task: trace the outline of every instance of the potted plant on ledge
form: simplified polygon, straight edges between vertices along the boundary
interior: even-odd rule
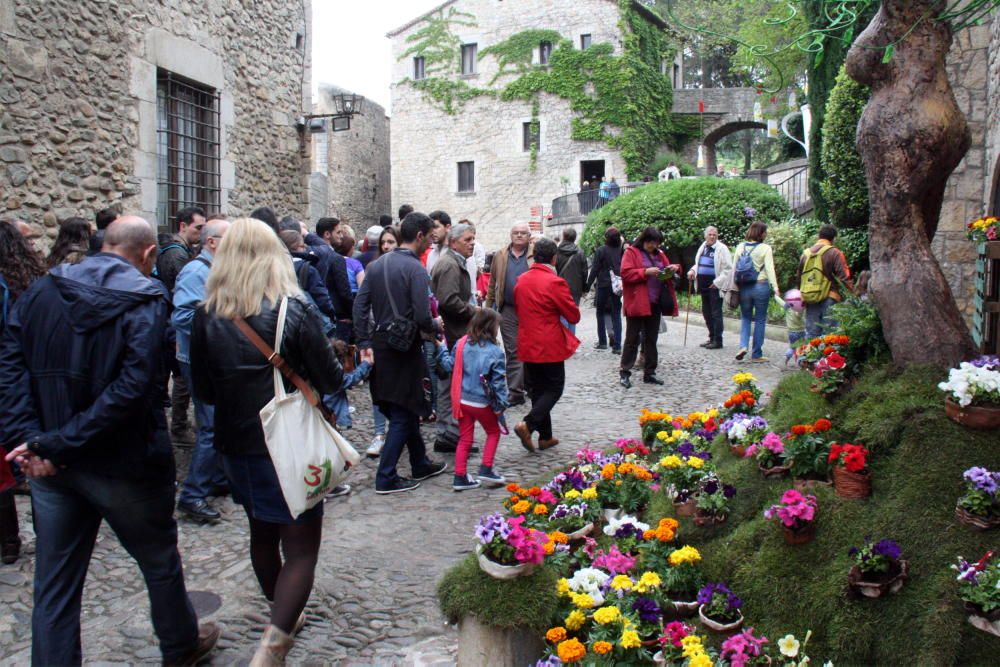
[[[782,524],[784,539],[789,545],[798,545],[811,542],[815,534],[815,518],[817,510],[817,498],[813,495],[805,495],[794,489],[788,489],[783,494],[779,504],[773,505],[764,511],[764,517],[769,520],[775,518],[779,519]]]
[[[862,547],[852,547],[848,553],[855,561],[848,574],[848,585],[851,590],[866,597],[875,598],[899,592],[908,577],[908,562],[901,558],[901,549],[895,541],[887,538],[874,543],[867,536]]]
[[[699,604],[697,600],[698,593],[705,584],[705,578],[700,568],[701,556],[699,551],[691,546],[684,546],[672,551],[667,559],[669,567],[660,570],[664,596],[671,604],[676,615],[682,617],[687,617],[694,614]]]
[[[723,583],[709,583],[699,591],[697,599],[699,603],[698,611],[700,620],[704,626],[715,632],[724,633],[734,632],[740,628],[744,620],[741,612],[742,600],[737,596]]]
[[[967,427],[979,429],[994,429],[1000,427],[1000,358],[993,356],[984,356],[968,362],[962,362],[958,368],[950,369],[948,381],[938,384],[939,389],[948,392],[945,401],[945,412],[952,420]]]
[[[990,561],[994,554],[990,550],[977,563],[970,563],[963,558],[959,558],[958,563],[951,566],[958,574],[959,589],[958,596],[963,601],[965,609],[969,612],[968,622],[976,628],[1000,637],[1000,563]]]
[[[510,579],[531,574],[537,566],[543,562],[545,555],[544,546],[549,540],[545,533],[524,526],[524,516],[507,519],[498,513],[481,517],[475,532],[478,542],[476,550],[479,567],[489,576],[499,579]]]
[[[736,495],[736,489],[732,485],[724,484],[715,476],[704,479],[701,485],[701,490],[696,499],[696,513],[693,520],[696,525],[701,526],[724,523],[728,517],[729,509],[729,501]]]
[[[964,472],[963,477],[966,481],[966,493],[958,499],[955,511],[956,517],[960,522],[980,530],[986,530],[1000,525],[1000,477],[1000,473],[990,471],[981,467],[972,467]]]
[[[793,487],[801,491],[805,491],[817,485],[828,485],[830,444],[826,434],[832,426],[828,419],[820,418],[813,424],[801,424],[792,426],[790,433],[785,436],[785,458],[790,467],[790,471],[794,479]]]
[[[788,473],[790,467],[784,463],[785,448],[781,437],[775,433],[769,431],[759,443],[754,444],[747,448],[746,456],[754,458],[757,462],[759,470],[765,478],[782,476]]]
[[[867,469],[867,458],[870,452],[862,445],[832,443],[827,461],[832,467],[832,474],[835,491],[839,497],[851,499],[863,499],[871,496],[871,477]]]

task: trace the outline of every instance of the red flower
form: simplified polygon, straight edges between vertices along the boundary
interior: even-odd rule
[[[815,423],[813,427],[815,431],[820,432],[829,431],[832,426],[830,420],[823,418],[819,418]]]
[[[755,399],[752,397],[750,397],[745,399],[745,401],[746,405],[751,407],[755,405]]]
[[[803,435],[807,433],[807,427],[803,425],[793,425],[791,429],[793,435],[798,436]]]
[[[838,353],[834,352],[826,358],[828,364],[831,369],[835,370],[839,370],[844,368],[846,361],[844,357]]]

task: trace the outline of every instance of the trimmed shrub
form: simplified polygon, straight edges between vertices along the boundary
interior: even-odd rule
[[[679,249],[695,246],[702,241],[704,229],[710,225],[718,227],[721,240],[732,247],[741,240],[751,220],[745,213],[746,207],[756,210],[755,220],[771,223],[788,218],[791,212],[785,200],[772,188],[757,181],[745,179],[723,179],[712,176],[694,179],[683,179],[645,185],[592,212],[589,217],[580,243],[589,251],[602,244],[604,230],[611,225],[616,226],[626,239],[634,238],[645,226],[655,226],[663,232],[667,247]]]
[[[826,106],[825,120],[822,129],[823,138],[821,156],[821,162],[826,176],[821,183],[822,193],[828,204],[830,223],[846,228],[866,227],[869,219],[869,204],[867,184],[860,156],[856,149],[856,130],[861,114],[869,99],[870,89],[856,82],[846,74],[846,70],[842,66]]]
[[[843,251],[851,268],[852,276],[856,276],[861,271],[869,268],[869,237],[867,225],[855,228],[838,228],[838,233],[834,244]],[[795,222],[800,226],[804,234],[803,249],[807,244],[812,245],[818,237],[818,230],[822,223],[814,218],[806,218]]]

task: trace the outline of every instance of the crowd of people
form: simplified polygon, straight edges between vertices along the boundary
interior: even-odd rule
[[[281,362],[312,385],[341,431],[352,427],[349,389],[368,383],[375,435],[364,453],[378,461],[374,492],[383,495],[412,491],[449,467],[429,454],[420,425],[434,423],[433,453],[455,455],[452,490],[460,492],[507,482],[494,463],[508,408],[531,401],[530,410],[512,429],[523,448],[534,453],[559,445],[550,414],[565,390],[565,363],[581,344],[575,335],[582,296],[596,286],[597,348],[620,354],[619,381],[628,389],[633,368],[642,370],[644,383],[659,385],[657,342],[666,316],[677,315],[681,266],[667,259],[660,230],[650,226],[628,242],[611,226],[589,265],[572,229],[564,230],[559,245],[519,222],[510,228],[510,243],[490,254],[477,240],[475,225],[438,210],[426,215],[403,205],[395,222],[387,216],[366,230],[359,249],[350,226],[335,218],[320,218],[313,228],[265,207],[235,221],[191,207],[177,211],[177,234],[159,238],[147,220],[107,210],[91,222],[77,217],[64,221],[46,261],[36,247],[35,228],[22,221],[0,221],[0,287],[3,299],[0,350],[0,441],[21,475],[29,478],[36,540],[32,654],[36,664],[80,664],[80,609],[84,582],[99,524],[105,520],[141,568],[148,587],[152,619],[165,663],[192,664],[209,653],[220,635],[213,623],[198,623],[185,591],[174,513],[212,525],[222,517],[209,500],[229,493],[244,510],[249,524],[251,564],[272,612],[252,665],[281,664],[303,622],[321,542],[323,502],[295,516],[290,512],[265,442],[259,411],[276,396],[272,362],[252,338],[273,341]],[[710,226],[687,276],[701,293],[709,350],[722,348],[722,303],[738,299],[742,317],[739,359],[761,360],[768,301],[780,298],[765,224],[755,221],[732,254]],[[829,308],[851,284],[845,257],[833,244],[837,230],[824,226],[815,245],[805,250],[799,268],[805,332],[831,324]],[[19,558],[18,520],[11,489],[0,493],[0,542],[6,564]],[[177,491],[174,446],[191,447],[189,471]],[[470,474],[477,422],[486,434],[477,474]],[[409,460],[408,476],[397,470],[404,448]],[[343,484],[330,493],[334,497],[351,492]],[[195,429],[188,425],[189,404],[193,404]]]

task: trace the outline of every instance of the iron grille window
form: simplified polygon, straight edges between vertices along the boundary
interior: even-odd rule
[[[413,58],[413,76],[414,80],[421,80],[425,78],[425,58],[421,56]]]
[[[548,65],[550,56],[552,51],[552,43],[544,41],[539,44],[539,63],[542,65]]]
[[[523,151],[529,152],[533,145],[536,149],[540,147],[540,125],[536,122],[523,122]]]
[[[478,45],[474,43],[462,45],[461,50],[461,63],[463,75],[471,75],[477,73],[477,55]]]
[[[474,161],[458,162],[458,192],[475,192],[474,167]]]
[[[591,46],[592,40],[592,34],[580,34],[580,46],[581,50],[585,50]]]
[[[214,89],[196,84],[163,70],[158,70],[157,83],[158,222],[163,229],[176,230],[176,213],[183,208],[197,205],[210,212],[218,211],[220,206],[220,112],[219,95]]]

